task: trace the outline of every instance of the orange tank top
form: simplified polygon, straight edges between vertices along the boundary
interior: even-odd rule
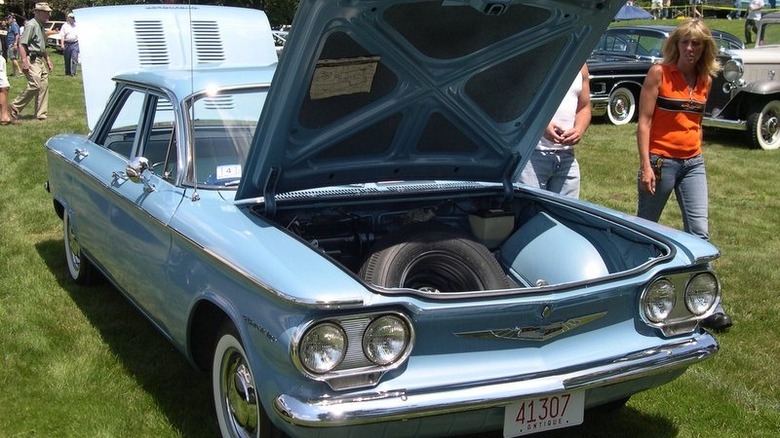
[[[708,81],[699,77],[694,88],[690,89],[683,75],[678,69],[676,65],[662,65],[662,78],[651,125],[649,151],[651,153],[671,158],[686,159],[694,157],[701,153],[702,131],[701,123],[709,90]]]

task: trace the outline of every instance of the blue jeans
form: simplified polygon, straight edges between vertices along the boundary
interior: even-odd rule
[[[706,174],[704,160],[701,155],[688,159],[673,159],[651,154],[650,161],[654,166],[659,158],[663,161],[659,172],[656,168],[656,193],[652,195],[641,187],[641,174],[638,178],[638,211],[637,216],[657,223],[672,191],[674,190],[682,215],[684,231],[709,241],[708,228],[708,195]]]
[[[518,178],[519,182],[575,198],[579,198],[580,182],[580,175],[579,166],[572,149],[546,151],[534,150],[530,159],[521,172]]]
[[[78,62],[79,50],[79,42],[69,43],[66,42],[65,45],[63,54],[64,56],[65,70],[65,74],[71,76],[76,75],[76,70]]]

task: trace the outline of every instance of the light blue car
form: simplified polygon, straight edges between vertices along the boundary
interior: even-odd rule
[[[500,431],[509,438],[580,424],[585,410],[599,406],[620,407],[635,393],[663,385],[717,352],[717,342],[700,324],[720,302],[720,284],[709,264],[720,255],[715,247],[696,237],[582,201],[566,198],[513,183],[579,68],[623,1],[594,2],[373,0],[347,2],[303,0],[278,65],[268,22],[260,11],[240,10],[233,23],[226,18],[234,8],[154,5],[77,10],[81,28],[117,10],[129,24],[126,32],[95,26],[81,38],[86,89],[101,89],[100,76],[85,78],[106,63],[90,63],[114,33],[141,41],[141,50],[125,52],[136,71],[116,72],[111,97],[87,96],[92,131],[88,136],[61,134],[47,141],[48,189],[64,225],[64,245],[69,275],[79,284],[106,277],[197,367],[211,373],[217,421],[223,437],[263,437],[430,436]],[[243,16],[254,28],[250,44],[229,34]],[[256,38],[258,25],[269,33],[267,45]]]

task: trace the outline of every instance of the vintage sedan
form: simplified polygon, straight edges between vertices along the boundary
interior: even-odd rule
[[[674,28],[673,26],[633,25],[611,27],[602,35],[587,62],[590,74],[591,107],[594,116],[606,116],[606,120],[615,125],[622,125],[635,121],[637,114],[637,108],[641,87],[649,69],[653,64],[662,61],[662,45]],[[732,34],[712,29],[712,34],[721,52],[728,50],[745,48],[743,42]]]
[[[720,252],[702,239],[599,206],[517,184],[514,180],[585,59],[623,1],[590,2],[381,0],[354,2],[303,0],[278,65],[237,67],[193,63],[189,69],[148,68],[115,76],[116,87],[90,136],[63,134],[47,140],[48,188],[64,227],[64,251],[71,278],[85,284],[98,272],[110,280],[197,367],[210,372],[217,419],[223,437],[266,437],[279,430],[290,436],[432,436],[500,431],[509,438],[579,424],[586,408],[622,406],[633,394],[665,384],[718,351],[717,340],[700,325],[720,301],[720,282],[710,266]],[[189,7],[149,6],[157,17]],[[81,23],[95,9],[79,11]],[[217,11],[203,12],[208,19],[218,19]]]
[[[714,81],[707,103],[703,123],[705,127],[746,132],[746,141],[754,147],[766,150],[780,149],[780,77],[776,76],[780,68],[780,11],[763,15],[759,23],[758,44],[755,48],[733,51],[721,54],[720,61],[724,68]]]

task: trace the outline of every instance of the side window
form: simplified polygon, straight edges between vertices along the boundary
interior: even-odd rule
[[[175,114],[168,98],[159,96],[150,96],[154,104],[154,108],[149,125],[148,132],[139,151],[139,155],[144,156],[148,160],[153,172],[163,178],[170,180],[175,179],[177,172],[177,160]]]
[[[97,142],[106,148],[124,157],[129,158],[132,152],[136,142],[140,123],[142,119],[145,97],[145,93],[133,90],[128,90],[124,95],[117,110],[115,112],[109,129],[105,132],[103,140]]]

